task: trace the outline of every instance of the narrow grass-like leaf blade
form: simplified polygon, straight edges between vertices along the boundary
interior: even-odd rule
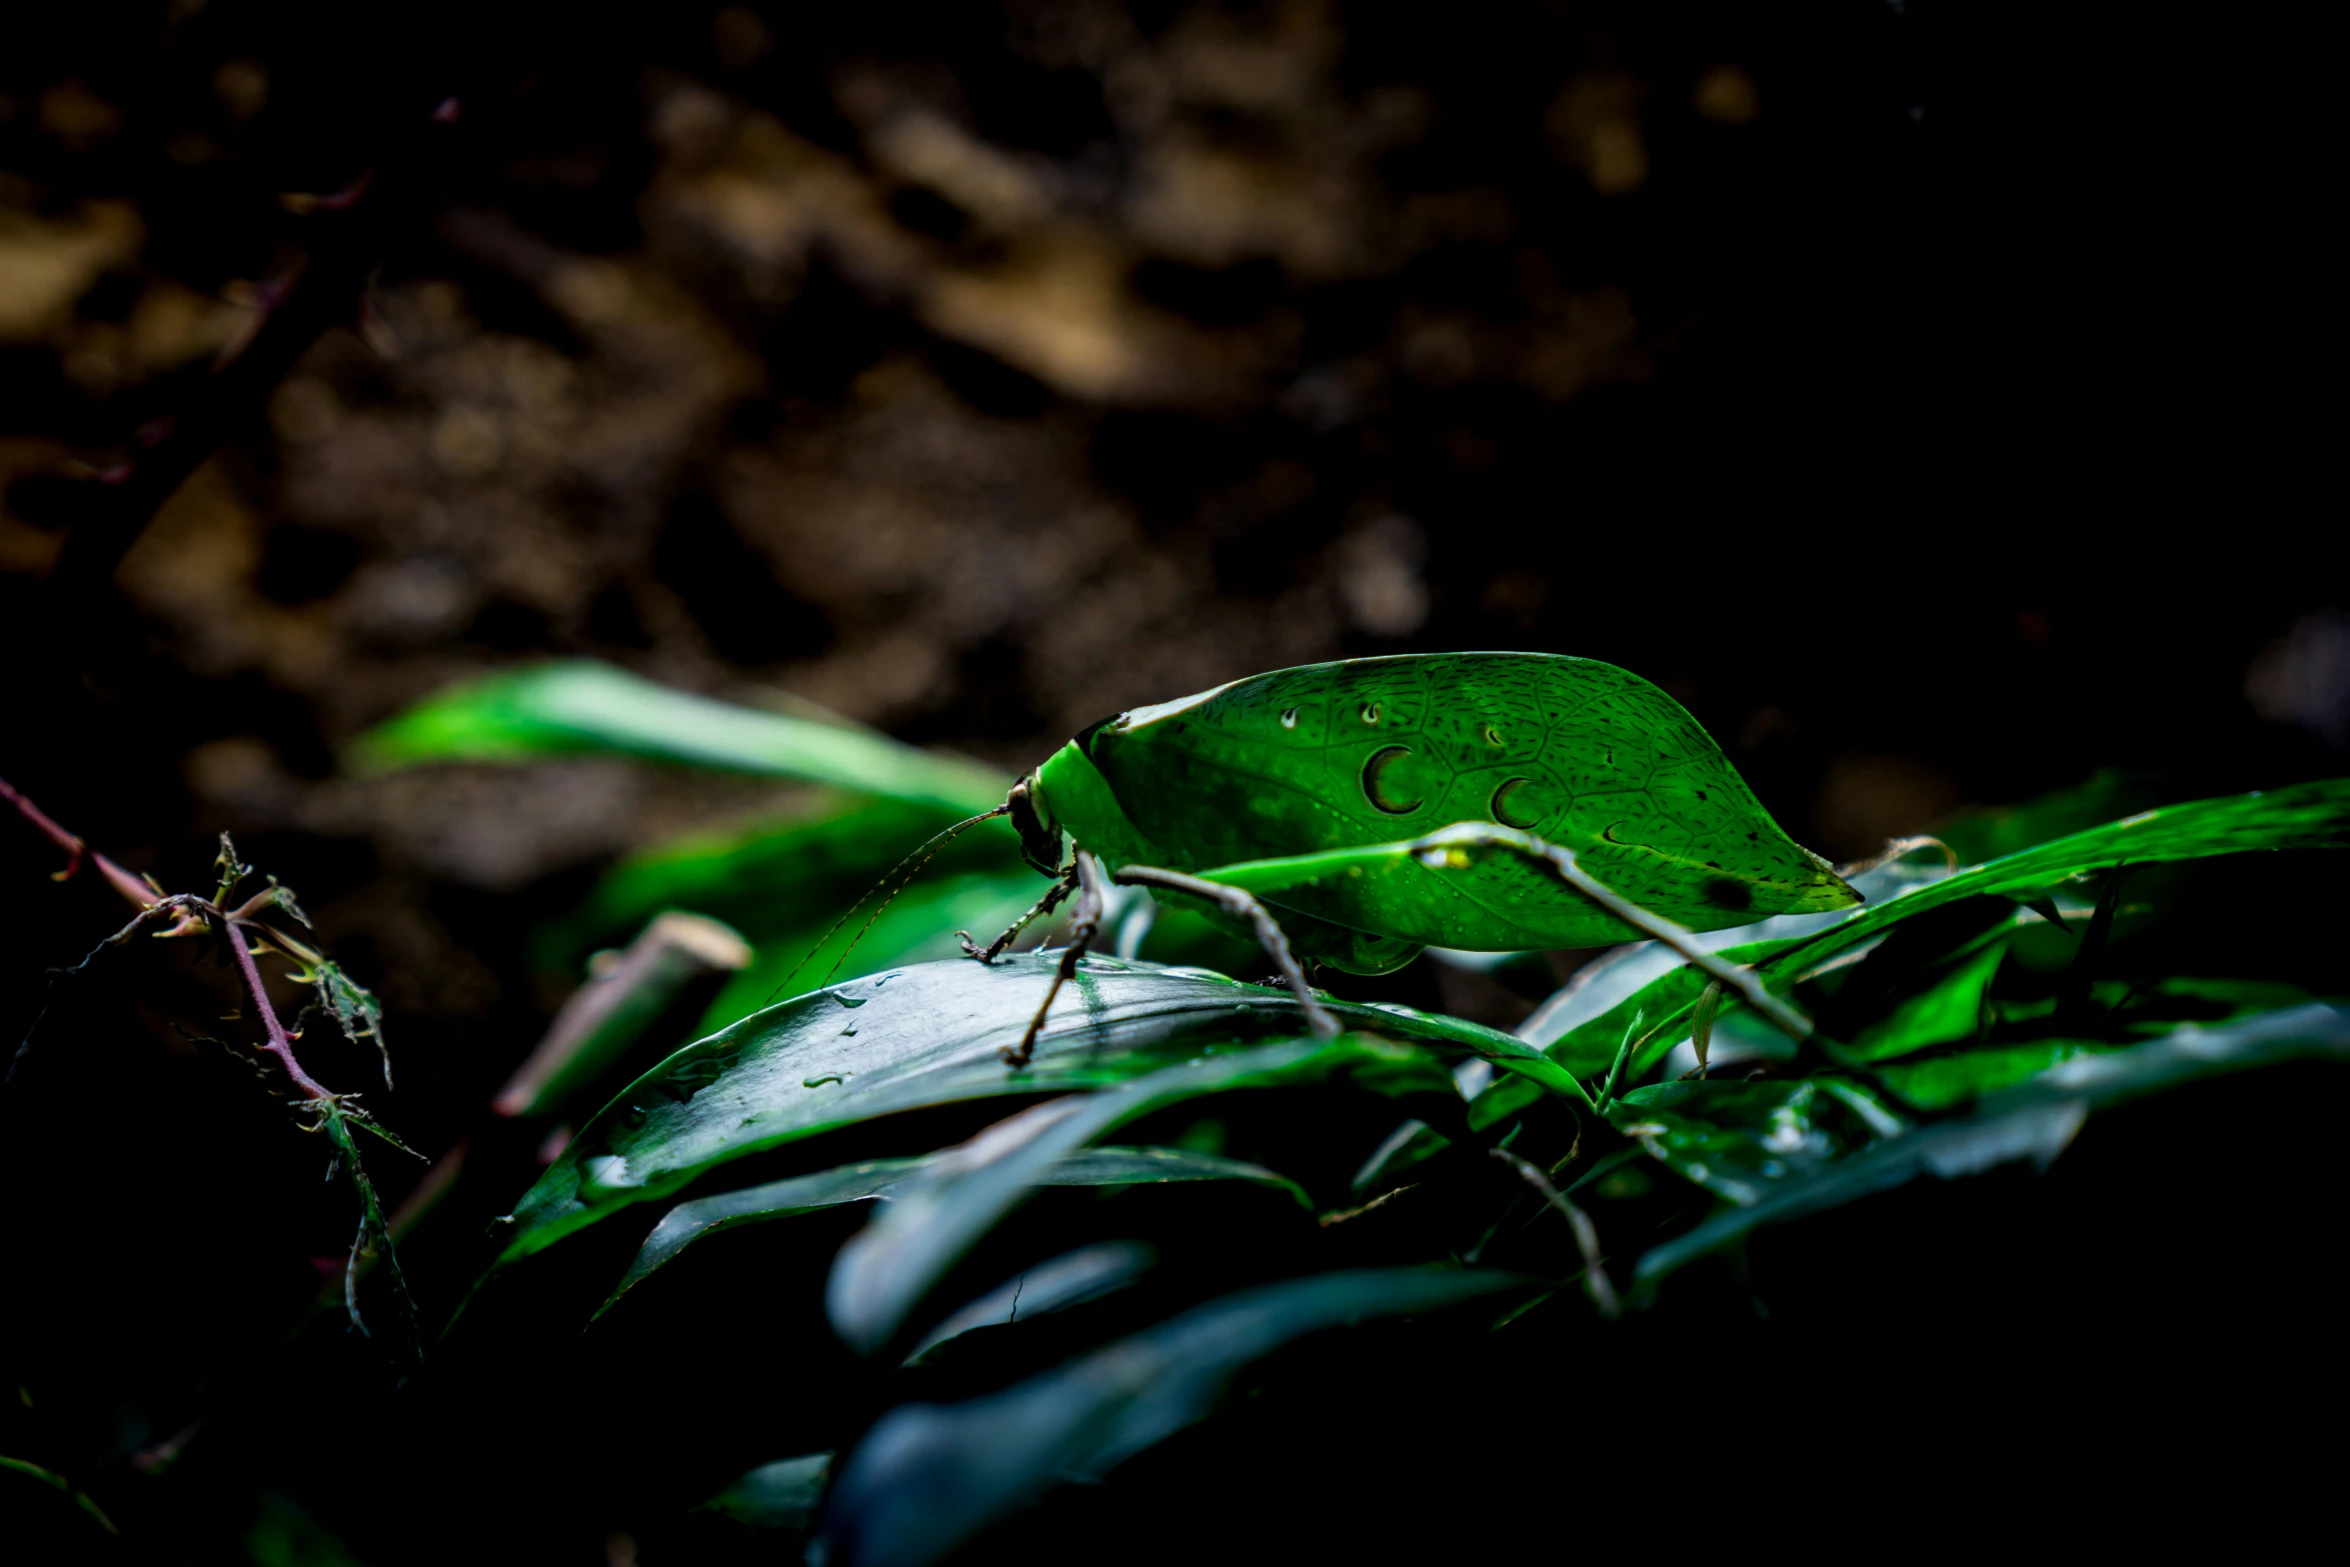
[[[906,1358],[906,1364],[918,1363],[943,1344],[981,1328],[1029,1320],[1093,1300],[1133,1283],[1157,1260],[1154,1249],[1139,1241],[1096,1242],[1031,1266],[949,1314],[925,1334]]]
[[[1246,1088],[1280,1086],[1329,1079],[1367,1062],[1376,1071],[1386,1066],[1386,1042],[1350,1035],[1327,1041],[1296,1040],[1179,1063],[1129,1082],[1033,1106],[937,1157],[893,1194],[893,1202],[841,1250],[827,1283],[827,1310],[835,1330],[860,1353],[871,1353],[890,1340],[939,1278],[994,1224],[1067,1158],[1120,1125],[1184,1100]]]
[[[724,1231],[861,1201],[884,1198],[936,1160],[935,1156],[869,1161],[688,1201],[670,1210],[653,1229],[598,1316],[638,1283],[700,1240]],[[1237,1179],[1282,1188],[1304,1207],[1312,1206],[1303,1190],[1284,1177],[1255,1164],[1191,1150],[1157,1147],[1103,1147],[1081,1149],[1063,1158],[1043,1175],[1039,1184],[1062,1186],[1108,1186]]]
[[[1986,1097],[1972,1114],[1882,1139],[1859,1152],[1774,1185],[1747,1206],[1731,1208],[1643,1255],[1635,1269],[1635,1285],[1646,1289],[1680,1266],[1767,1225],[1831,1208],[1927,1174],[1954,1179],[2026,1157],[2044,1165],[2062,1151],[2088,1112],[2208,1076],[2309,1057],[2350,1062],[2350,1007],[2312,1003],[2213,1028],[2190,1027],[2142,1045],[2066,1059],[2012,1088]]]
[[[1714,935],[1740,944],[1719,949],[1734,961],[1757,964],[1766,984],[1780,992],[1800,978],[1881,938],[1900,922],[1973,896],[2031,897],[2078,874],[2116,866],[2265,850],[2350,847],[2350,779],[2328,779],[2272,790],[2191,802],[2144,812],[1928,881],[1915,881],[1883,899],[1862,885],[1873,901],[1848,913],[1802,917],[1814,926],[1805,934],[1780,937],[1777,920]],[[1554,1060],[1583,1074],[1604,1067],[1633,1015],[1641,1015],[1643,1032],[1655,1031],[1653,1050],[1635,1064],[1644,1068],[1687,1031],[1684,1022],[1703,987],[1693,970],[1641,944],[1611,959],[1616,964],[1646,964],[1662,972],[1594,991],[1589,1003],[1567,992],[1520,1027],[1520,1035],[1547,1045]],[[1596,976],[1581,987],[1589,992],[1605,976]]]
[[[1402,1269],[1335,1273],[1286,1281],[1223,1297],[996,1394],[952,1405],[904,1405],[884,1416],[842,1466],[809,1559],[826,1567],[925,1567],[1066,1479],[1098,1479],[1125,1459],[1206,1416],[1236,1372],[1298,1337],[1368,1318],[1430,1312],[1519,1285],[1518,1277],[1501,1272]]]
[[[731,704],[662,686],[593,661],[566,661],[500,674],[449,689],[399,714],[354,742],[353,760],[372,770],[442,761],[506,761],[551,754],[608,753],[836,785],[881,798],[936,805],[966,815],[1001,804],[1012,779],[981,763],[933,754],[865,730]]]

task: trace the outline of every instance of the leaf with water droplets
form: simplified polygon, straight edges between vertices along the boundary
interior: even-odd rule
[[[626,1207],[666,1197],[730,1160],[838,1128],[917,1108],[1112,1086],[1169,1065],[1301,1035],[1305,1026],[1286,990],[1241,984],[1218,974],[1096,957],[1087,961],[1056,1004],[1029,1068],[1007,1070],[998,1052],[1018,1041],[1042,998],[1059,954],[1016,956],[985,966],[963,960],[912,966],[881,980],[861,980],[774,1006],[680,1051],[641,1078],[588,1122],[517,1206],[503,1266]],[[1426,1092],[1452,1099],[1451,1080],[1429,1050],[1453,1059],[1472,1053],[1546,1083],[1565,1083],[1564,1074],[1530,1045],[1479,1025],[1396,1007],[1331,1002],[1342,1026],[1416,1045],[1382,1065],[1366,1056],[1357,1080],[1393,1092]],[[861,1001],[856,1037],[842,1037],[836,992]],[[835,1074],[845,1082],[810,1091],[806,1080]]]
[[[1646,1290],[1689,1261],[1740,1239],[1758,1227],[1825,1210],[1928,1174],[1949,1180],[2027,1158],[2044,1166],[2059,1155],[2091,1111],[2217,1074],[2311,1058],[2350,1062],[2350,1006],[2312,1004],[2260,1015],[2217,1028],[2190,1027],[2142,1045],[2067,1058],[2013,1087],[1986,1095],[1972,1114],[1882,1137],[1854,1154],[1800,1170],[1643,1255],[1635,1269],[1635,1284]]]

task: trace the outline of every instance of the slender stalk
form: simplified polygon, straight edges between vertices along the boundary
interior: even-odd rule
[[[292,1044],[267,995],[262,978],[240,925],[223,919],[223,923],[228,943],[235,957],[254,1005],[267,1030],[268,1042],[262,1048],[276,1056],[292,1081],[309,1099],[333,1101],[336,1096],[306,1072],[294,1055]]]
[[[194,895],[163,895],[103,855],[89,850],[84,840],[68,831],[5,780],[0,780],[0,796],[71,858],[56,880],[72,875],[85,858],[96,864],[111,886],[140,913],[104,945],[118,945],[166,912],[178,918],[173,934],[193,931],[206,921],[218,923],[237,962],[246,988],[268,1034],[263,1049],[277,1058],[291,1080],[307,1099],[334,1102],[335,1095],[307,1073],[294,1054],[291,1037],[274,1011],[244,932],[247,926],[259,929],[306,961],[317,962],[316,953],[254,918],[276,891],[253,900],[232,914],[211,901]]]
[[[1560,879],[1624,923],[1667,946],[1768,1017],[1772,1023],[1798,1041],[1811,1037],[1812,1021],[1768,991],[1752,970],[1730,963],[1697,943],[1693,932],[1630,901],[1581,868],[1572,851],[1516,829],[1464,821],[1411,840],[1328,850],[1295,856],[1239,863],[1200,873],[1200,878],[1260,894],[1409,857],[1438,870],[1468,864],[1464,849],[1486,847],[1509,850],[1546,864]]]
[[[1502,1147],[1489,1149],[1491,1156],[1512,1168],[1550,1206],[1559,1211],[1568,1222],[1585,1265],[1585,1288],[1603,1317],[1613,1319],[1620,1315],[1620,1301],[1604,1268],[1595,1225],[1582,1209],[1563,1196],[1540,1167]]]
[[[53,873],[52,880],[69,880],[79,869],[85,858],[93,862],[110,885],[135,908],[144,909],[157,902],[160,894],[106,856],[89,851],[85,842],[62,827],[4,779],[0,779],[0,799],[5,799],[32,825],[68,854],[68,863],[63,871]]]

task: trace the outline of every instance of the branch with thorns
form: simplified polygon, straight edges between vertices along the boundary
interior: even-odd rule
[[[386,1088],[393,1082],[378,1004],[372,995],[347,977],[314,943],[291,934],[272,912],[310,928],[292,892],[270,877],[266,888],[232,907],[229,902],[254,871],[239,859],[228,834],[222,833],[214,895],[166,894],[152,878],[139,878],[68,831],[5,780],[0,780],[0,797],[68,856],[68,864],[52,878],[63,882],[90,862],[114,891],[137,909],[134,917],[64,975],[80,974],[100,956],[156,925],[159,939],[213,933],[225,943],[266,1036],[258,1048],[276,1061],[300,1096],[294,1107],[301,1130],[327,1134],[360,1202],[361,1218],[345,1269],[345,1301],[351,1323],[366,1334],[355,1295],[363,1258],[381,1254],[391,1272],[405,1319],[413,1326],[416,1317],[376,1193],[363,1168],[351,1128],[362,1128],[412,1156],[421,1157],[359,1106],[357,1093],[338,1094],[309,1074],[294,1052],[300,1029],[288,1030],[269,998],[257,957],[273,953],[301,966],[290,977],[312,987],[318,999],[304,1010],[324,1009],[352,1042],[372,1041],[382,1057]],[[42,1023],[38,1016],[18,1048],[8,1076],[13,1080]]]

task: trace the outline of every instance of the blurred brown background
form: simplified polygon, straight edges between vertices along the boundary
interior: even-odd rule
[[[8,663],[0,772],[133,867],[196,884],[219,829],[304,893],[330,944],[383,996],[412,1073],[393,1114],[458,1127],[531,1042],[561,990],[525,967],[522,938],[624,850],[779,807],[772,787],[594,760],[348,780],[334,759],[353,733],[451,680],[545,655],[596,655],[685,687],[755,702],[813,701],[902,736],[1023,767],[1091,719],[1269,667],[1338,656],[1466,646],[1574,651],[1637,668],[1689,703],[1799,838],[1846,857],[1967,803],[2010,801],[2118,765],[2176,796],[2338,768],[2350,643],[2317,529],[2318,417],[2294,373],[2325,324],[2295,185],[2316,100],[2290,89],[2290,53],[2238,32],[2204,38],[2193,68],[2157,63],[2136,34],[1937,5],[1121,3],[325,8],[261,0],[173,0],[15,13],[0,51],[0,599]],[[211,391],[211,367],[336,228],[315,199],[408,181],[335,324],[130,550],[109,592],[59,608],[41,576],[91,505],[89,478]],[[12,1030],[38,1001],[39,976],[119,918],[87,884],[49,889],[45,848],[0,831],[19,945],[6,990]],[[419,130],[453,96],[460,115],[428,157]]]

